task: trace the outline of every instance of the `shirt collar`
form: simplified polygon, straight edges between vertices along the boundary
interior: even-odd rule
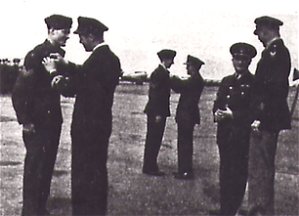
[[[249,73],[250,73],[248,70],[247,71],[241,74],[236,72],[235,71],[235,75],[234,73],[236,79],[239,80],[243,77],[244,77]]]
[[[93,48],[93,50],[94,52],[97,48],[107,45],[107,43],[103,42],[101,43],[100,43]]]
[[[238,80],[244,75],[237,73],[235,73],[235,74],[235,78]]]
[[[167,69],[164,64],[160,63],[160,66],[164,68],[166,71]]]
[[[269,47],[271,44],[280,39],[280,37],[274,37],[273,39],[268,42],[266,47]]]

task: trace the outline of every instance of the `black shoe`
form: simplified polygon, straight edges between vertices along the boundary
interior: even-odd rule
[[[164,172],[157,170],[153,171],[143,170],[143,173],[148,175],[155,176],[163,176],[166,174]]]
[[[241,216],[245,215],[244,216],[248,215],[248,211],[244,209],[239,209],[237,213],[237,215]]]
[[[179,173],[174,173],[174,178],[179,179],[185,180],[189,180],[194,179],[194,176],[192,172],[182,172],[184,173],[177,172]]]

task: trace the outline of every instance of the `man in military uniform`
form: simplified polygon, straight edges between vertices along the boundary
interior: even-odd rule
[[[250,103],[252,95],[252,88],[254,77],[249,71],[248,68],[251,62],[252,58],[256,56],[256,50],[252,45],[245,43],[236,43],[231,46],[230,51],[232,55],[232,62],[235,70],[234,74],[224,77],[221,82],[213,108],[214,121],[217,122],[217,141],[220,157],[220,204],[221,206],[220,215],[235,215],[237,212],[242,202],[245,191],[247,179],[248,161],[249,143],[251,119],[250,116]]]
[[[54,77],[53,86],[67,96],[76,96],[74,107],[73,118],[71,127],[72,149],[72,203],[73,215],[105,215],[107,210],[108,182],[107,167],[107,163],[109,139],[112,131],[112,109],[114,92],[119,80],[121,73],[121,68],[119,58],[115,55],[104,41],[104,33],[109,28],[96,19],[85,17],[78,17],[78,27],[74,34],[79,34],[80,42],[84,47],[87,52],[92,52],[89,57],[82,66],[68,63],[69,71],[73,67],[73,72],[67,73],[71,76],[65,76],[58,75]],[[51,61],[45,61],[45,66],[51,74],[55,73],[55,65]]]
[[[254,89],[254,95],[252,104],[253,112],[252,134],[250,144],[249,169],[249,208],[251,215],[274,215],[274,188],[275,166],[275,156],[276,152],[278,135],[281,130],[291,128],[291,119],[287,101],[289,85],[288,78],[291,66],[290,54],[283,41],[280,37],[279,27],[283,25],[283,22],[275,18],[264,16],[255,19],[256,28],[254,33],[262,43],[265,48],[256,69]]]
[[[147,131],[144,154],[143,173],[150,175],[160,176],[165,174],[159,170],[157,163],[157,158],[161,145],[161,143],[165,127],[166,119],[170,114],[169,102],[170,94],[170,77],[168,69],[170,68],[176,55],[176,51],[165,49],[157,53],[158,56],[161,62],[159,66],[153,71],[150,77],[149,100],[146,106],[144,111],[147,115]]]
[[[190,55],[188,55],[186,65],[187,72],[190,77],[185,80],[179,78],[175,76],[171,77],[171,86],[174,91],[180,93],[180,97],[176,112],[176,119],[178,130],[178,141],[177,145],[178,161],[178,172],[174,174],[174,177],[180,179],[193,179],[193,167],[192,163],[193,151],[193,132],[195,124],[200,124],[200,114],[198,106],[199,101],[204,85],[204,81],[199,71],[204,62],[197,58]]]
[[[68,39],[72,22],[71,18],[60,15],[53,15],[44,19],[48,29],[48,37],[45,42],[37,46],[26,55],[24,65],[26,70],[21,71],[15,85],[12,96],[13,104],[19,123],[23,125],[23,138],[26,148],[26,152],[24,168],[23,191],[23,204],[22,215],[40,215],[47,214],[46,205],[50,190],[50,185],[58,148],[62,121],[62,116],[60,102],[60,94],[51,87],[51,83],[52,77],[45,69],[42,63],[43,58],[48,57],[53,53],[59,53],[62,57],[65,51],[60,47],[63,47]]]

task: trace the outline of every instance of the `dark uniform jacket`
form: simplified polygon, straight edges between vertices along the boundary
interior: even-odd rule
[[[254,76],[249,72],[240,77],[242,78],[237,79],[235,74],[225,77],[221,82],[213,108],[213,113],[215,113],[217,109],[225,110],[227,106],[232,110],[233,114],[233,119],[224,119],[220,122],[218,122],[217,137],[217,143],[226,142],[235,138],[238,140],[242,140],[240,137],[244,134],[247,138],[250,131],[251,120],[252,122],[251,115],[250,104],[252,96],[252,87],[254,80]]]
[[[262,53],[262,57],[258,63],[255,76],[256,76],[254,88],[253,109],[254,107],[254,118],[261,121],[261,129],[267,129],[265,130],[275,131],[283,129],[291,129],[290,120],[291,119],[287,101],[289,85],[288,78],[290,71],[291,64],[290,61],[290,55],[288,50],[281,39],[277,39],[270,44]]]
[[[99,129],[108,128],[112,120],[112,113],[111,109],[113,104],[113,95],[116,87],[119,81],[119,77],[121,73],[120,62],[118,58],[110,49],[108,45],[103,45],[103,46],[96,48],[90,56],[84,63],[84,64],[76,69],[72,78],[69,88],[64,93],[65,96],[72,96],[76,95],[76,99],[74,107],[72,129],[77,129],[82,132],[83,131],[90,133],[95,132]],[[105,125],[108,121],[109,125]]]
[[[149,90],[149,96],[148,94],[149,99],[144,111],[146,114],[151,115],[158,115],[166,117],[171,115],[170,114],[169,102],[170,94],[170,82],[169,71],[166,69],[161,65],[159,65],[157,69],[154,70],[150,77]]]
[[[60,102],[60,94],[55,89],[51,88],[51,82],[52,78],[48,72],[45,69],[42,63],[43,58],[50,56],[50,53],[60,53],[60,55],[64,56],[64,51],[59,47],[53,46],[47,39],[45,42],[37,46],[26,55],[24,65],[26,69],[21,71],[18,77],[13,90],[12,99],[17,116],[18,121],[20,124],[33,123],[37,126],[41,125],[45,125],[53,123],[62,123],[62,116]]]
[[[204,87],[204,83],[203,78],[199,75],[197,76],[188,78],[187,80],[182,80],[175,78],[175,77],[171,79],[171,86],[174,91],[180,93],[180,97],[177,108],[176,113],[176,121],[185,120],[192,122],[195,124],[200,124],[200,111],[198,105],[201,94]]]

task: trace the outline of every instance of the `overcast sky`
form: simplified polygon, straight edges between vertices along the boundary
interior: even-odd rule
[[[254,20],[257,16],[268,15],[281,19],[284,23],[281,29],[281,34],[292,55],[292,66],[298,68],[298,3],[293,0],[264,0],[238,1],[234,0],[218,1],[208,0],[204,1],[196,0],[153,0],[149,1],[135,0],[71,0],[67,1],[59,0],[8,0],[2,1],[0,17],[1,23],[0,48],[0,58],[23,58],[29,50],[44,40],[47,36],[46,26],[44,22],[45,17],[55,13],[72,17],[74,22],[72,31],[77,28],[77,16],[84,16],[96,18],[108,26],[110,30],[105,33],[105,39],[113,50],[120,58],[123,70],[129,72],[140,70],[150,72],[159,64],[156,54],[160,49],[167,48],[175,49],[178,53],[173,66],[171,70],[175,73],[185,73],[185,67],[182,65],[188,54],[196,56],[206,62],[201,74],[206,78],[218,79],[233,72],[229,47],[235,42],[249,42],[258,49],[258,55],[253,61],[250,69],[254,73],[257,61],[263,48],[261,44],[253,33],[255,27]],[[72,34],[65,48],[67,53],[66,58],[77,63],[83,63],[87,56],[76,35]]]

